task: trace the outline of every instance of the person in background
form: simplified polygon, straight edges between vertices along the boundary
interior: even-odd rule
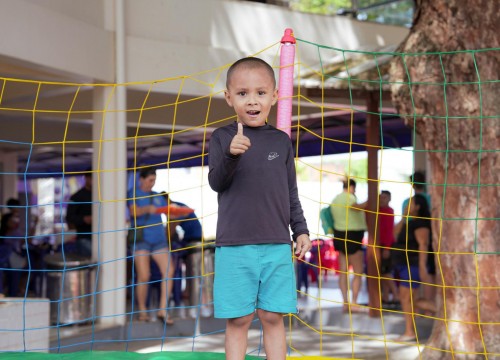
[[[19,200],[15,198],[9,198],[6,203],[7,209],[8,209],[7,213],[11,213],[17,215],[19,215],[21,210],[21,204]]]
[[[19,290],[23,271],[27,264],[26,255],[26,249],[24,245],[25,238],[20,229],[20,218],[16,211],[3,214],[0,225],[0,240],[1,248],[4,253],[1,256],[2,262],[7,265],[6,275],[8,286],[8,296],[12,297],[16,297],[20,296]]]
[[[0,239],[0,299],[4,297],[5,297],[4,277],[5,277],[4,271],[9,268],[8,258],[9,246],[5,244],[4,243],[3,239]]]
[[[343,312],[360,312],[363,310],[357,306],[357,301],[361,285],[361,279],[364,269],[364,261],[362,247],[362,242],[366,229],[365,213],[364,210],[366,203],[358,204],[357,198],[355,194],[356,187],[356,183],[353,179],[349,179],[343,182],[343,192],[336,196],[333,200],[331,206],[332,215],[334,222],[334,249],[339,252],[339,285],[343,298]],[[349,299],[348,284],[348,273],[349,265],[353,267],[354,275],[351,283],[352,299]]]
[[[382,302],[388,305],[399,303],[398,289],[394,280],[393,279],[393,271],[391,261],[391,248],[395,240],[394,237],[394,209],[389,205],[391,200],[391,193],[384,189],[379,196],[378,225],[378,244],[381,248],[382,259],[380,266],[380,275],[385,279],[381,281],[382,295]],[[392,299],[389,297],[392,293]]]
[[[183,233],[182,242],[187,243],[201,243],[202,239],[202,228],[201,223],[198,218],[194,211],[192,210],[187,214],[171,216],[171,219],[169,219],[169,227],[174,229],[175,232],[177,225],[181,228]],[[178,207],[190,209],[187,205],[181,202],[170,200],[168,193],[164,192],[163,194],[165,198],[168,205],[172,205]],[[169,229],[170,234],[172,231],[172,229]]]
[[[21,219],[21,210],[26,211],[26,207],[22,206],[20,201],[15,198],[9,198],[6,203],[8,211],[2,217],[0,225],[0,268],[6,269],[5,273],[8,286],[8,296],[13,297],[21,296],[22,289],[27,283],[28,277],[22,275],[26,274],[24,270],[28,264],[27,257],[27,252],[32,242],[32,238],[35,232],[39,217],[35,216],[27,220],[28,228],[27,231]],[[0,297],[4,292],[4,270],[0,271]],[[36,261],[33,252],[31,255],[31,267]]]
[[[186,287],[185,291],[182,295],[183,298],[190,299],[189,302],[190,307],[189,312],[192,317],[196,317],[198,312],[198,305],[203,305],[199,313],[205,318],[211,315],[212,311],[207,304],[207,300],[209,297],[204,287],[200,304],[199,292],[190,293],[194,289],[200,290],[202,282],[201,280],[203,267],[202,263],[202,254],[205,255],[204,262],[208,258],[206,252],[211,251],[207,247],[202,251],[201,247],[203,234],[201,222],[192,208],[190,212],[182,215],[171,216],[168,223],[167,228],[171,241],[172,248],[180,249],[189,247],[189,249],[174,252],[173,255],[176,259],[176,274],[174,282],[174,289],[180,291],[180,286],[182,274],[182,263],[185,263],[186,275]],[[171,200],[168,194],[164,193],[165,198],[170,206],[174,206],[186,209],[190,209],[187,205],[181,202]],[[180,239],[177,230],[180,230],[182,236]],[[197,286],[192,286],[195,281]]]
[[[408,206],[405,210],[403,219],[394,227],[394,233],[397,241],[393,244],[391,255],[392,263],[400,278],[399,296],[401,307],[405,317],[405,328],[404,332],[398,339],[398,341],[416,341],[415,329],[413,321],[413,312],[412,303],[417,301],[417,291],[421,283],[431,283],[431,276],[428,270],[428,246],[431,236],[430,214],[427,200],[424,196],[417,194],[410,199]]]
[[[422,296],[417,303],[418,307],[429,315],[435,312],[436,292],[436,288],[433,286],[423,284],[421,291],[422,291]],[[426,177],[424,172],[416,171],[409,178],[409,180],[412,185],[413,193],[423,196],[426,199],[429,210],[432,208],[431,201],[431,196],[426,191]],[[432,229],[430,229],[431,235],[428,247],[428,252],[429,252],[427,268],[428,268],[430,283],[435,284],[436,269],[435,258],[432,240]],[[408,209],[410,198],[408,198],[402,204],[403,215],[406,215],[405,209]],[[408,221],[412,221],[411,217]]]
[[[66,215],[66,222],[68,225],[68,229],[76,230],[76,247],[75,252],[83,257],[90,258],[92,254],[92,170],[88,168],[84,174],[84,186],[70,197]]]
[[[412,185],[414,195],[418,194],[423,196],[426,200],[428,204],[429,210],[431,207],[431,199],[430,195],[426,191],[426,177],[424,173],[419,171],[415,171],[413,175],[409,177],[409,180]],[[411,198],[408,198],[403,201],[402,207],[403,215],[405,215],[404,210],[408,209],[408,205]]]
[[[162,194],[152,191],[156,181],[156,172],[154,168],[149,167],[140,169],[138,187],[128,192],[128,204],[131,217],[130,224],[144,235],[132,245],[137,284],[135,293],[139,314],[139,321],[150,321],[151,319],[146,305],[151,274],[150,258],[156,263],[161,274],[160,301],[156,316],[159,320],[173,326],[173,321],[167,314],[167,300],[172,290],[172,281],[175,269],[170,256],[167,240],[161,215],[156,209],[168,206]]]
[[[4,270],[9,268],[9,257],[11,249],[10,245],[6,242],[4,237],[0,237],[0,298],[3,298],[5,295],[4,281],[5,273],[4,275]],[[1,228],[1,223],[0,225],[0,236],[2,231]]]

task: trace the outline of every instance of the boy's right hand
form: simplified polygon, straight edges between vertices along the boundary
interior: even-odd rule
[[[243,125],[240,123],[238,123],[238,129],[237,133],[233,138],[230,145],[230,149],[229,150],[232,155],[240,155],[244,153],[248,150],[251,145],[250,140],[249,138],[243,135]]]

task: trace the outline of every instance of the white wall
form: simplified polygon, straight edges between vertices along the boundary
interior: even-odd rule
[[[103,7],[108,0],[30,0],[25,0],[27,3],[31,3],[38,6],[43,6],[43,8],[56,12],[87,23],[90,25],[100,28],[104,28],[105,24],[105,14],[103,10]]]
[[[105,30],[103,26],[97,26],[91,22],[82,21],[78,17],[72,16],[56,11],[52,8],[53,2],[20,0],[2,0],[0,15],[0,56],[5,56],[11,59],[27,62],[31,67],[44,69],[49,68],[60,74],[67,74],[69,79],[73,77],[92,78],[108,81],[113,81],[113,48],[112,33]],[[104,11],[103,1],[84,1],[91,8],[95,8],[90,13],[99,10]]]
[[[292,28],[296,37],[317,43],[344,49],[370,49],[400,43],[407,33],[405,28],[355,21],[346,17],[336,17],[306,14],[291,11],[281,7],[242,1],[200,0],[148,0],[147,5],[139,1],[128,0],[126,17],[127,31],[127,81],[143,81],[196,73],[229,64],[243,56],[251,55],[280,41],[286,27]],[[300,52],[300,46],[307,47],[303,42],[299,47],[300,62],[317,65],[319,61],[317,50]],[[193,82],[185,85],[184,92],[206,94],[206,88]],[[260,56],[271,62],[275,61],[279,45],[272,50]],[[222,90],[223,77],[213,90]],[[219,72],[211,73],[212,82]],[[176,87],[168,90],[176,92]],[[170,81],[169,85],[176,85]]]
[[[126,81],[140,81],[161,79],[173,76],[186,75],[222,66],[242,56],[251,55],[280,40],[285,28],[292,27],[297,38],[344,49],[356,49],[397,44],[406,36],[407,30],[403,28],[355,21],[349,18],[314,15],[293,12],[281,7],[243,1],[205,0],[126,0],[125,22],[127,39],[126,48]],[[34,67],[49,68],[65,73],[106,82],[114,82],[114,51],[113,28],[114,0],[2,0],[2,10],[0,14],[0,32],[8,35],[0,37],[0,56],[26,61]],[[304,62],[319,63],[316,52],[307,51],[301,55]],[[194,82],[187,84],[184,93],[198,93],[201,89]],[[270,60],[275,53],[263,56]]]

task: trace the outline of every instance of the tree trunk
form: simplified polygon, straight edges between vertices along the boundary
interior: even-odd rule
[[[430,182],[428,186],[432,201],[433,243],[436,255],[438,293],[437,300],[438,310],[432,333],[421,359],[494,359],[500,355],[500,222],[500,82],[500,50],[483,50],[499,47],[500,17],[500,0],[417,0],[414,24],[407,38],[400,47],[399,52],[406,55],[394,57],[390,72],[393,101],[399,113],[405,115],[405,121],[421,135],[430,163]],[[421,56],[415,53],[435,53]]]

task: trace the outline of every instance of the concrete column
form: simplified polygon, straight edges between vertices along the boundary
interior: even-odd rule
[[[95,87],[94,92],[94,109],[99,111],[94,114],[93,135],[94,144],[93,171],[93,197],[94,201],[93,216],[93,258],[99,262],[98,277],[97,315],[101,323],[113,325],[126,323],[126,299],[126,195],[126,121],[124,112],[116,112],[118,95],[114,86],[108,87]]]

